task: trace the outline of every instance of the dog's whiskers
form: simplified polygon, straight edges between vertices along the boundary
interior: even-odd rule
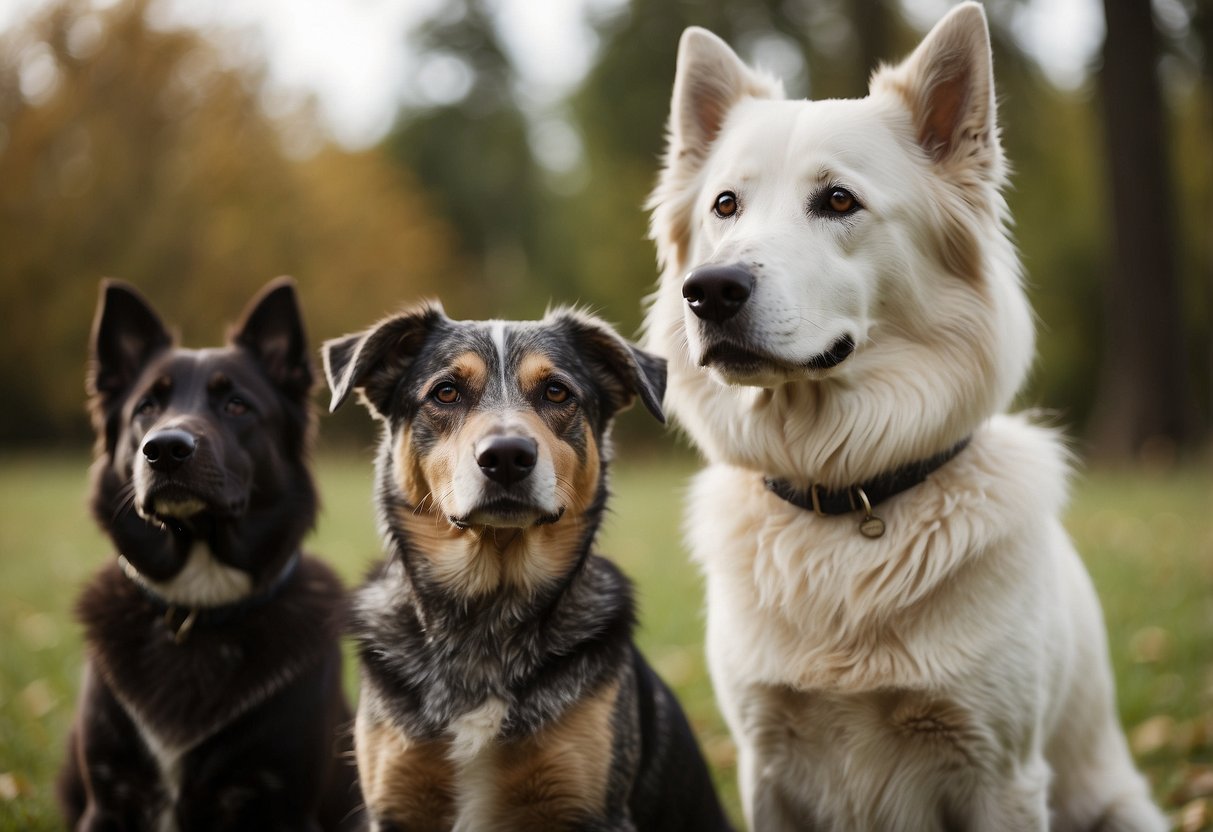
[[[118,498],[111,516],[111,521],[115,521],[129,513],[135,506],[136,494],[136,490],[133,482],[127,482],[120,489],[117,495]]]

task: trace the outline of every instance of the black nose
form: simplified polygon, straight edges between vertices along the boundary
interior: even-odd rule
[[[181,429],[165,429],[150,434],[145,440],[142,446],[142,452],[153,469],[158,471],[167,472],[175,470],[192,457],[196,449],[196,441],[193,435]]]
[[[502,485],[508,486],[527,477],[535,467],[537,456],[537,443],[532,439],[519,436],[493,436],[482,440],[475,448],[478,464],[485,476]]]
[[[705,266],[690,272],[683,284],[683,295],[695,315],[702,319],[717,322],[722,322],[735,315],[747,301],[753,289],[754,276],[740,266],[729,265],[725,266]]]

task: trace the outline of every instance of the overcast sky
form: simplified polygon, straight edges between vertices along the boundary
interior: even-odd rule
[[[413,89],[438,95],[459,91],[461,68],[440,62],[420,67],[405,48],[407,29],[438,10],[445,0],[155,0],[156,24],[234,28],[251,31],[263,46],[272,85],[282,91],[315,93],[323,116],[334,136],[349,147],[373,144],[386,131],[406,89],[406,77]],[[627,0],[495,0],[497,21],[524,83],[524,93],[539,111],[574,86],[591,66],[597,43],[586,21],[587,11],[604,14],[623,9]],[[1030,0],[1013,22],[1014,35],[1056,83],[1070,87],[1080,82],[1104,35],[1100,0]],[[925,30],[954,3],[950,0],[902,0],[911,21]],[[0,30],[19,24],[45,0],[0,0]],[[93,0],[93,6],[106,6],[113,0]]]

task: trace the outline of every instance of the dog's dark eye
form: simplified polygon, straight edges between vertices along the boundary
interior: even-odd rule
[[[224,412],[229,415],[236,416],[243,415],[249,411],[249,405],[241,398],[233,396],[226,401],[224,405]]]
[[[135,416],[145,416],[150,415],[158,409],[158,404],[155,399],[148,397],[139,402],[135,410]]]
[[[460,401],[460,395],[457,387],[450,383],[443,383],[436,386],[430,396],[436,401],[442,404],[452,404]]]
[[[736,194],[730,191],[725,191],[718,195],[715,200],[713,207],[714,213],[721,218],[728,218],[733,216],[737,213],[739,206]]]
[[[829,190],[824,201],[827,211],[839,215],[851,214],[860,207],[858,201],[852,193],[845,189],[836,187]]]
[[[547,401],[558,404],[566,402],[570,396],[570,391],[566,386],[558,382],[550,382],[545,386],[544,396]]]

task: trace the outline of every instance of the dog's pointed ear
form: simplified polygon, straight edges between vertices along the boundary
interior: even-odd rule
[[[996,106],[991,45],[986,16],[980,4],[969,2],[957,6],[932,29],[912,54],[897,67],[878,69],[872,83],[873,93],[883,87],[891,87],[909,104],[918,143],[935,163],[950,167],[977,164],[991,177],[1000,170],[1001,155],[996,118]]]
[[[240,323],[234,326],[229,334],[229,342],[251,353],[274,383],[297,398],[306,398],[312,387],[314,375],[307,344],[306,332],[294,282],[290,277],[279,277],[266,285],[249,303],[241,317]]]
[[[670,118],[670,159],[691,157],[698,161],[706,157],[708,149],[716,138],[730,110],[744,97],[781,98],[783,94],[781,83],[749,68],[724,41],[708,30],[698,27],[689,27],[683,32],[679,44]]]
[[[637,396],[652,415],[664,424],[666,420],[662,406],[667,377],[667,361],[643,350],[620,336],[610,325],[591,315],[571,309],[559,309],[550,314],[546,320],[566,328],[577,347],[579,355],[589,363],[596,378],[601,381],[606,397],[607,411],[604,415],[608,419],[631,405]]]
[[[699,190],[694,179],[708,157],[710,150],[731,110],[746,97],[776,99],[784,98],[782,85],[777,79],[749,68],[724,41],[706,29],[691,26],[683,32],[679,46],[663,166],[657,185],[646,204],[651,211],[651,235],[657,245],[658,259],[662,266],[683,260],[690,235],[689,218],[694,214],[690,201]]]
[[[91,333],[90,364],[87,385],[88,392],[105,406],[127,390],[154,355],[172,346],[173,338],[155,311],[134,287],[121,281],[106,279],[101,282],[98,302]]]
[[[401,378],[411,365],[430,332],[447,319],[440,304],[435,301],[429,301],[384,320],[367,330],[326,341],[322,347],[324,370],[331,393],[330,413],[336,411],[354,390],[360,391],[364,402],[373,417],[383,420],[388,419],[392,397]]]

